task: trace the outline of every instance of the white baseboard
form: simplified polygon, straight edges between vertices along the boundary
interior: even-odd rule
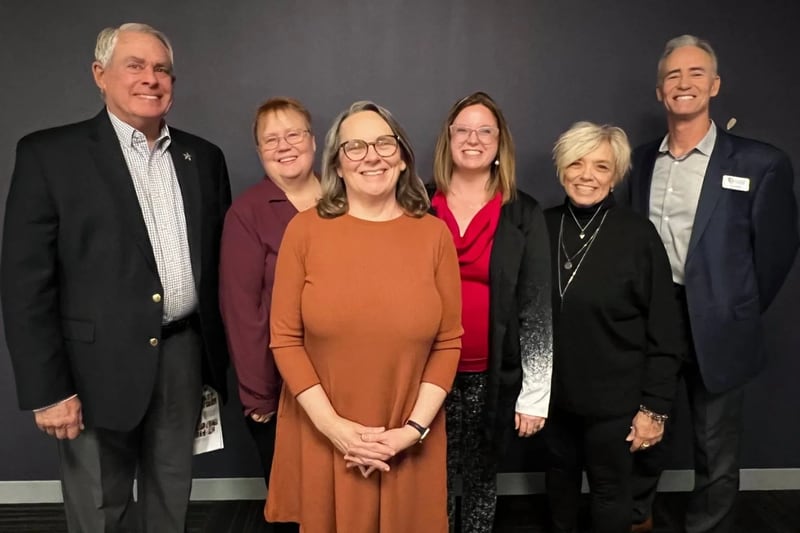
[[[197,501],[243,500],[260,500],[265,498],[264,481],[260,478],[198,478],[193,480],[191,499]],[[0,504],[41,503],[62,503],[62,497],[59,480],[43,480],[41,481],[0,481]],[[741,469],[740,491],[789,490],[800,490],[800,468],[789,468],[785,469]],[[544,492],[544,473],[502,473],[498,475],[498,495],[516,495],[539,494]],[[659,492],[689,492],[693,486],[693,470],[670,470],[663,473],[659,486]],[[584,478],[584,492],[586,487]]]

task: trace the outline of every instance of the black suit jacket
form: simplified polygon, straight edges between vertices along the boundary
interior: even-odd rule
[[[552,323],[550,250],[549,239],[542,209],[536,200],[522,191],[517,191],[516,198],[502,206],[490,257],[489,357],[487,395],[483,415],[484,432],[495,453],[501,458],[514,428],[515,405],[522,388],[523,365],[527,366],[532,374],[546,372],[549,377],[552,366]],[[433,196],[436,188],[428,187],[429,196]]]
[[[705,385],[712,392],[721,392],[743,384],[764,366],[761,315],[772,302],[792,265],[798,246],[797,211],[793,188],[794,175],[787,155],[771,145],[732,135],[718,128],[716,141],[702,185],[685,265],[685,284],[694,346]],[[655,161],[661,139],[635,149],[633,156],[633,169],[626,190],[631,207],[643,214],[649,215],[650,188]],[[749,190],[744,191],[723,187],[724,175],[749,179]]]
[[[150,339],[160,339],[163,299],[163,291],[138,199],[119,142],[105,109],[91,120],[29,134],[19,142],[6,211],[0,279],[6,336],[16,378],[19,406],[24,410],[44,407],[77,393],[81,399],[85,424],[121,431],[133,428],[144,416],[156,378],[159,349]],[[195,136],[170,128],[170,151],[182,193],[191,261],[199,302],[199,329],[204,343],[204,380],[225,395],[226,345],[218,307],[217,287],[219,242],[224,213],[230,202],[229,180],[223,154],[217,147]]]

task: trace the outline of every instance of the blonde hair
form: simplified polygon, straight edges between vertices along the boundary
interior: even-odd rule
[[[553,158],[559,179],[563,186],[566,168],[576,161],[595,150],[604,142],[609,143],[613,153],[614,171],[613,184],[618,185],[631,167],[631,148],[626,134],[621,128],[610,125],[599,125],[585,120],[574,124],[565,132],[560,135],[553,148]]]
[[[388,110],[370,101],[357,101],[337,117],[326,135],[322,159],[322,168],[320,180],[322,195],[317,205],[318,216],[325,218],[334,218],[347,213],[348,205],[346,189],[342,179],[337,175],[341,141],[339,133],[342,122],[347,118],[359,112],[370,111],[377,113],[389,126],[398,140],[401,157],[407,166],[399,175],[395,193],[398,204],[408,216],[421,217],[428,211],[430,204],[423,182],[417,175],[415,169],[415,157],[406,133]]]
[[[496,160],[499,164],[491,165],[488,187],[491,194],[501,191],[504,205],[516,196],[515,155],[515,149],[512,137],[506,121],[499,107],[487,93],[478,91],[463,98],[451,107],[440,131],[436,144],[434,157],[433,176],[437,189],[443,193],[448,191],[453,169],[450,135],[449,129],[456,117],[463,109],[475,105],[481,105],[487,108],[494,116],[497,122],[499,131],[498,146]]]
[[[256,145],[259,145],[259,129],[260,123],[266,115],[280,111],[285,111],[290,110],[299,113],[305,121],[309,133],[313,135],[311,114],[305,106],[300,101],[290,97],[274,97],[267,100],[260,105],[256,112],[253,124],[253,134]]]

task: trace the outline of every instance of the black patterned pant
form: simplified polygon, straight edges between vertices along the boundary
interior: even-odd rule
[[[496,503],[496,488],[497,462],[486,439],[483,414],[486,401],[487,373],[458,373],[451,392],[445,401],[447,436],[447,466],[448,514],[451,531],[455,531],[455,478],[460,474],[462,482],[461,498],[461,532],[466,533],[491,533],[493,526]]]

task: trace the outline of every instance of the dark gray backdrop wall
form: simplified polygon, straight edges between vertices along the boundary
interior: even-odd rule
[[[227,155],[234,195],[262,177],[250,133],[253,110],[268,96],[289,95],[300,99],[312,110],[318,148],[333,117],[356,99],[372,99],[389,108],[409,132],[418,155],[420,175],[429,176],[434,140],[450,104],[476,89],[492,93],[505,111],[518,147],[519,185],[549,207],[563,197],[550,163],[550,148],[557,135],[578,120],[610,122],[624,127],[635,145],[664,134],[663,112],[654,95],[656,62],[666,39],[691,32],[709,38],[720,56],[721,94],[712,104],[712,113],[719,126],[736,117],[734,132],[771,142],[789,152],[795,168],[800,167],[800,137],[797,133],[800,46],[795,31],[800,9],[794,0],[750,2],[640,1],[596,2],[592,0],[440,1],[277,0],[222,3],[216,0],[113,2],[3,1],[0,7],[0,189],[4,203],[13,166],[15,141],[32,130],[88,118],[102,107],[90,71],[95,37],[103,27],[133,21],[149,23],[168,33],[176,50],[176,100],[169,123],[217,142]],[[798,402],[795,382],[800,373],[800,331],[793,323],[800,314],[800,269],[797,265],[766,319],[771,365],[747,390],[744,467],[800,467],[800,431],[794,423]],[[17,411],[14,382],[3,336],[0,358],[0,419],[4,428],[0,443],[0,480],[57,479],[56,446],[35,428],[30,414]],[[243,424],[235,397],[224,410],[226,450],[197,459],[198,477],[258,476],[256,455]],[[505,471],[531,471],[541,467],[541,445],[535,439],[517,444],[509,455]],[[690,467],[686,433],[674,466]]]

